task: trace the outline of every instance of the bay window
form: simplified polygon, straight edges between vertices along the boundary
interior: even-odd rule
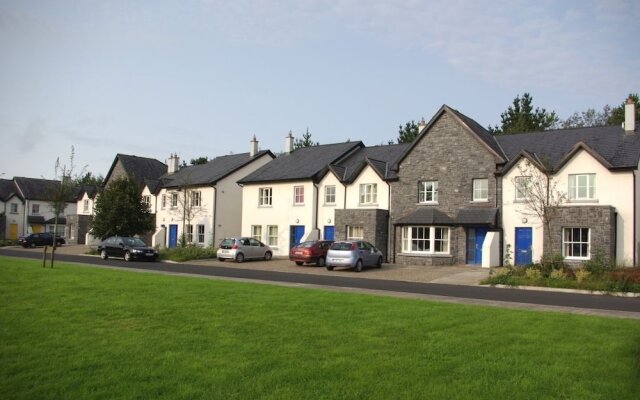
[[[402,253],[434,254],[449,254],[449,241],[450,233],[448,227],[426,226],[406,226],[402,228]]]

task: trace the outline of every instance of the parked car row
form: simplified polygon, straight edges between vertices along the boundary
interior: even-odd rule
[[[33,233],[26,236],[22,236],[18,238],[18,244],[25,248],[31,247],[42,246],[52,246],[53,244],[54,237],[53,233],[47,232],[41,233]],[[66,243],[65,239],[59,236],[55,237],[57,247]]]

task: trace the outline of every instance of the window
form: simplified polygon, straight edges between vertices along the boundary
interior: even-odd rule
[[[521,201],[526,200],[531,189],[531,176],[519,176],[514,179],[515,187],[515,201]]]
[[[278,243],[278,226],[271,225],[267,227],[268,233],[268,245],[271,246],[277,247]]]
[[[363,227],[353,226],[347,226],[347,240],[360,240],[364,238],[364,229]]]
[[[40,209],[40,205],[38,204],[32,204],[32,214],[39,214]]]
[[[589,228],[563,228],[563,256],[569,259],[590,259],[590,235]]]
[[[403,228],[402,233],[402,252],[407,253],[438,254],[449,254],[449,228],[445,227],[425,226],[408,226]]]
[[[259,205],[262,206],[271,206],[272,204],[272,188],[268,187],[270,188],[260,188],[259,191]]]
[[[18,212],[18,204],[16,203],[11,203],[10,206],[10,213],[15,214],[19,213]]]
[[[200,207],[201,205],[201,192],[199,191],[192,191],[191,194],[191,206],[194,207]]]
[[[161,207],[163,209],[165,209],[167,200],[167,196],[163,194],[162,196]]]
[[[325,204],[335,204],[336,200],[336,186],[332,185],[328,186],[325,186]]]
[[[251,228],[251,235],[254,239],[259,240],[263,239],[262,238],[262,226],[260,225],[252,225]]]
[[[90,200],[87,199],[83,200],[83,212],[89,212],[89,201]]]
[[[172,193],[171,196],[171,207],[177,207],[178,205],[178,194],[176,193]]]
[[[294,204],[301,205],[299,204],[304,204],[304,187],[302,186],[295,186],[294,189]]]
[[[197,242],[203,244],[205,241],[205,226],[201,224],[197,225],[196,224],[197,230]]]
[[[473,201],[484,202],[488,202],[488,179],[473,179]]]
[[[193,225],[188,224],[185,228],[186,229],[185,236],[186,236],[185,238],[187,243],[192,243],[193,241]]]
[[[595,199],[595,174],[569,174],[569,200],[591,200]]]
[[[360,197],[359,195],[360,204],[373,204],[377,203],[377,184],[360,184],[359,188],[360,192],[359,191]]]
[[[149,195],[145,195],[143,196],[142,197],[142,203],[143,203],[148,207],[150,207],[151,201],[151,196]]]
[[[419,182],[418,195],[418,203],[438,203],[438,181],[423,181]]]

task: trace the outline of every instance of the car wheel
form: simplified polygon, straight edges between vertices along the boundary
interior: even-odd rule
[[[376,265],[377,268],[381,268],[382,266],[383,261],[382,257],[379,257],[377,262]]]
[[[105,260],[109,258],[108,257],[106,250],[103,249],[100,254],[101,259]]]
[[[241,263],[243,262],[245,258],[243,254],[242,253],[238,253],[235,258],[235,260],[237,263]]]
[[[271,260],[272,256],[272,253],[270,252],[266,252],[264,258],[265,261],[267,261]]]
[[[218,261],[223,262],[226,260],[223,258],[218,258]]]
[[[124,253],[124,260],[127,261],[131,261],[131,255],[129,251],[128,251]]]
[[[329,265],[327,265],[326,268],[328,271],[333,271],[334,267]]]
[[[319,257],[316,264],[317,264],[317,266],[321,267],[325,265],[325,258],[323,257]]]
[[[361,272],[363,268],[363,265],[362,260],[358,260],[355,266],[355,270],[358,272]]]
[[[303,264],[304,263],[300,261],[296,261],[295,264],[299,266],[302,266]]]

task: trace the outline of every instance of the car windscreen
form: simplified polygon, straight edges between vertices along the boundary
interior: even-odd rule
[[[300,243],[297,247],[302,248],[308,248],[313,247],[316,242],[314,241],[308,241]]]
[[[336,242],[329,248],[332,250],[351,250],[352,244],[353,243],[345,242]]]
[[[230,249],[233,247],[235,240],[233,239],[223,239],[221,243],[220,244],[220,248],[225,249]]]

